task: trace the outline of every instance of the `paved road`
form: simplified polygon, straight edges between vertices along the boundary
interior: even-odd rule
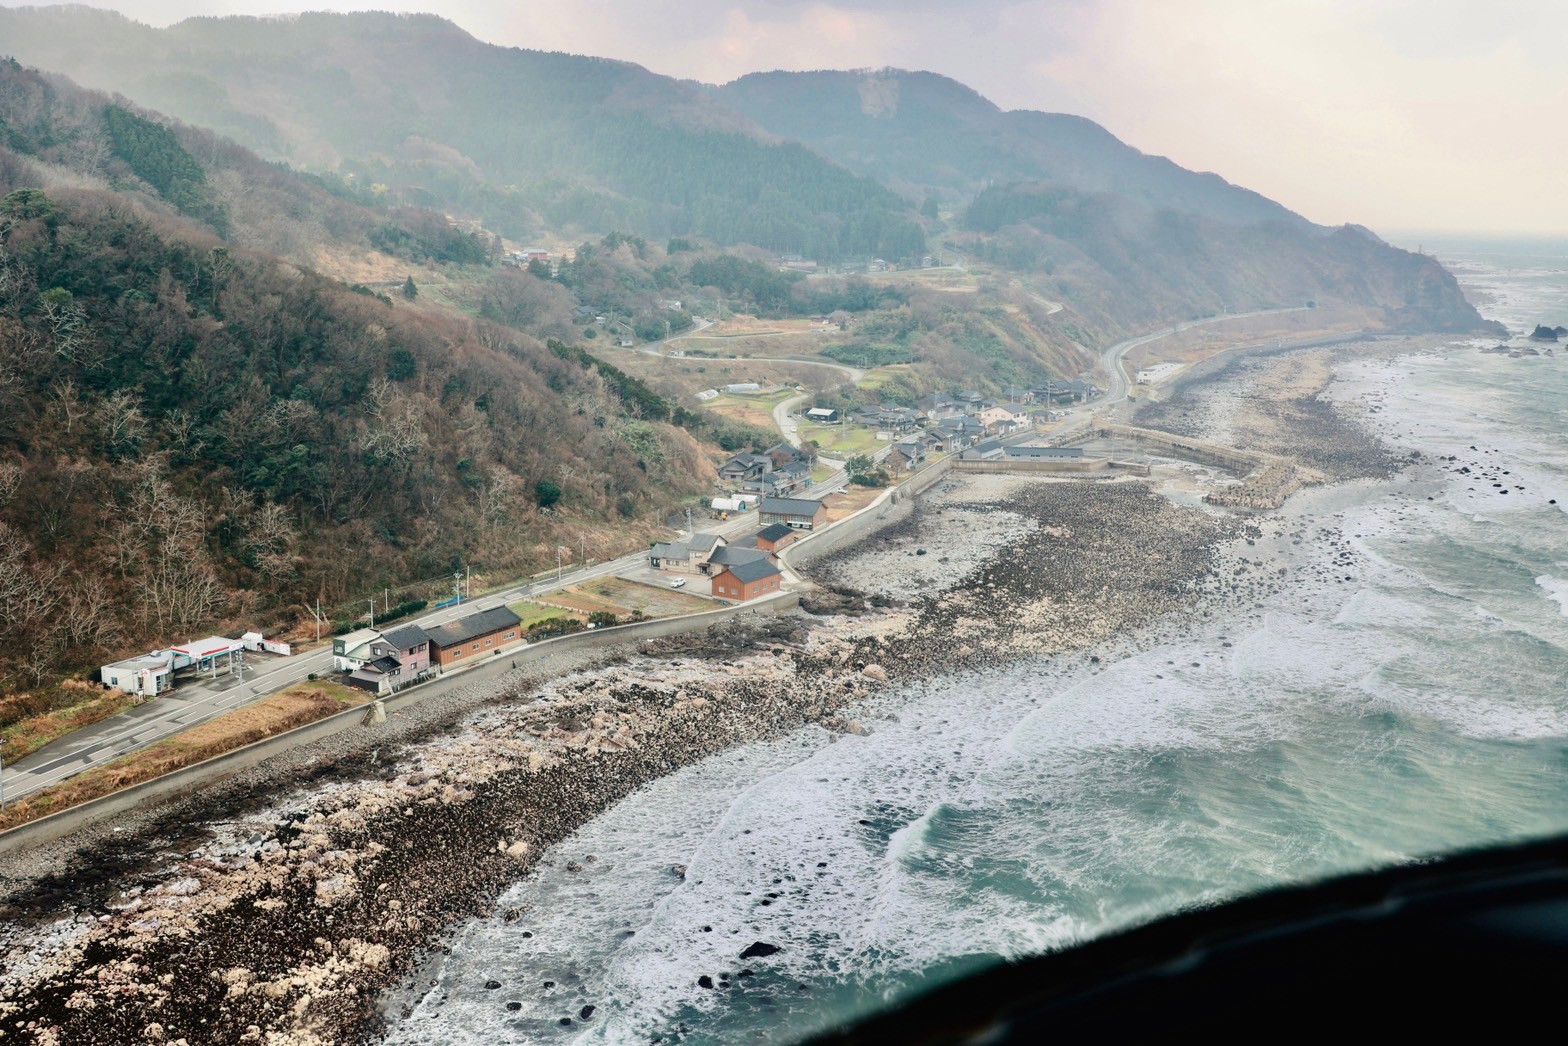
[[[331,645],[287,658],[269,657],[251,662],[238,677],[226,675],[207,683],[184,679],[175,691],[91,726],[83,728],[4,769],[4,796],[9,801],[66,779],[90,767],[165,738],[307,678],[311,674],[332,675]],[[640,550],[615,559],[533,581],[512,585],[502,591],[475,597],[461,604],[424,615],[414,623],[427,628],[562,587],[609,575],[631,572],[647,562],[647,553]],[[701,529],[733,538],[755,531],[759,525],[758,513],[753,511]],[[848,479],[841,469],[798,496],[817,500],[832,493]]]
[[[1046,299],[1039,295],[1031,291],[1025,291],[1029,296],[1038,303],[1045,307],[1047,311],[1047,315],[1053,315],[1062,311],[1065,307],[1064,303]]]
[[[65,779],[80,771],[203,722],[307,678],[309,674],[328,675],[331,671],[331,646],[288,658],[264,658],[235,676],[224,676],[205,683],[185,681],[178,690],[90,727],[85,728],[4,769],[4,795],[14,799]],[[617,559],[511,587],[421,617],[416,623],[427,628],[556,588],[635,569],[647,560],[640,550]],[[1186,329],[1253,316],[1304,310],[1300,307],[1216,316],[1189,322],[1115,344],[1102,354],[1101,361],[1109,379],[1106,395],[1069,411],[1065,426],[1055,430],[1059,434],[1088,424],[1093,414],[1127,399],[1129,383],[1123,367],[1127,351]],[[836,471],[801,496],[820,499],[847,482],[841,461],[822,459]],[[755,510],[705,530],[730,537],[741,535],[759,526]],[[801,394],[775,406],[773,416],[785,438],[795,446],[801,441],[783,415],[809,395]],[[841,365],[798,359],[850,373],[857,382],[864,372]],[[883,458],[891,447],[883,447],[874,457]]]
[[[1236,314],[1224,314],[1178,324],[1151,334],[1127,340],[1114,345],[1101,354],[1101,364],[1108,376],[1108,385],[1106,395],[1094,403],[1095,409],[1111,406],[1126,399],[1129,391],[1129,382],[1123,366],[1127,352],[1134,348],[1192,328],[1256,316],[1306,311],[1305,306],[1287,308],[1255,311]]]

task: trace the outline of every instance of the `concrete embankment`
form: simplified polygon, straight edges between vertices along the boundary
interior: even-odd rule
[[[367,707],[358,706],[201,762],[38,819],[0,833],[0,855],[54,841],[86,827],[126,813],[189,796],[278,755],[361,726],[368,719]],[[611,649],[703,629],[742,618],[778,614],[799,606],[799,593],[783,592],[754,602],[677,617],[635,623],[545,640],[537,643],[504,649],[489,659],[425,685],[406,689],[382,700],[382,713],[394,711],[443,692],[454,685],[501,678],[514,670],[526,671],[532,663],[560,653]]]

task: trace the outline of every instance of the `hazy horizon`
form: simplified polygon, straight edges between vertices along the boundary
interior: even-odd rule
[[[631,61],[665,75],[717,84],[757,71],[896,68],[937,72],[966,84],[1003,108],[1073,113],[1090,118],[1138,149],[1255,190],[1321,224],[1364,224],[1388,238],[1427,235],[1568,237],[1568,199],[1560,191],[1560,161],[1544,139],[1568,104],[1568,85],[1552,42],[1568,38],[1568,12],[1509,0],[1496,3],[1329,0],[1322,4],[1222,2],[1150,9],[1128,0],[979,0],[958,11],[926,0],[696,0],[678,5],[576,0],[526,8],[490,0],[396,0],[370,5],[343,0],[123,0],[86,4],[159,26],[196,16],[287,14],[300,9],[346,11],[371,9],[438,14],[491,44],[594,55]]]

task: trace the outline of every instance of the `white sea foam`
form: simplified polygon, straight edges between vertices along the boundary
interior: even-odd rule
[[[434,990],[391,1042],[533,1041],[572,1034],[617,1043],[686,1023],[695,1041],[794,1037],[877,994],[909,990],[929,971],[971,955],[1014,956],[1082,939],[1182,904],[1492,838],[1553,830],[1568,810],[1562,739],[1568,735],[1568,586],[1553,570],[1568,539],[1568,521],[1541,509],[1568,484],[1568,458],[1556,439],[1553,388],[1532,389],[1546,421],[1519,415],[1521,362],[1460,348],[1444,353],[1345,367],[1329,395],[1383,406],[1371,418],[1392,446],[1420,450],[1426,463],[1393,485],[1360,482],[1294,496],[1271,552],[1299,580],[1266,611],[1223,614],[1099,669],[1067,657],[933,683],[897,701],[898,721],[873,721],[872,736],[832,741],[813,728],[785,741],[730,752],[650,786],[587,826],[501,904],[532,907],[514,924],[484,919],[458,940]],[[740,950],[757,939],[781,946],[739,988]],[[1483,467],[1527,488],[1502,496],[1477,474]],[[599,1007],[587,1027],[554,1023],[586,1003]],[[1473,466],[1470,477],[1441,469],[1433,459],[1453,454]]]
[[[1568,616],[1568,583],[1551,576],[1543,574],[1535,578],[1536,585],[1543,589],[1549,598],[1558,604],[1560,611],[1564,616]]]

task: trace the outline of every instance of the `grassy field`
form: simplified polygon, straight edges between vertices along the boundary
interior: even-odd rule
[[[525,630],[535,624],[552,617],[565,616],[579,617],[586,621],[586,614],[570,613],[559,608],[545,605],[526,600],[522,600],[509,605],[510,609],[517,613],[522,620],[521,627]]]
[[[705,408],[723,416],[768,429],[775,429],[771,411],[779,403],[797,394],[791,387],[765,395],[744,395],[722,394],[701,405]]]
[[[606,576],[548,595],[550,602],[572,610],[585,619],[587,614],[596,611],[605,611],[624,618],[636,610],[651,619],[713,608],[708,600],[684,591]]]
[[[5,759],[14,762],[79,729],[115,715],[140,702],[138,697],[116,689],[102,689],[97,686],[76,681],[68,681],[59,685],[62,692],[73,691],[67,705],[45,713],[19,718],[0,729],[0,741]],[[6,702],[0,702],[0,713]]]
[[[802,440],[813,440],[817,442],[820,452],[834,458],[846,458],[859,454],[869,454],[881,446],[873,431],[864,427],[845,424],[824,426],[802,423],[799,434]]]
[[[9,828],[196,763],[368,702],[371,695],[334,682],[318,680],[300,683],[139,750],[120,757],[10,804],[0,817],[0,829]]]

